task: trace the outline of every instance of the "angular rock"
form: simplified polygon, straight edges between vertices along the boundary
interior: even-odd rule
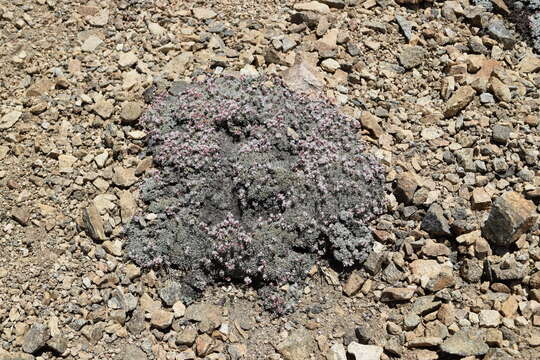
[[[67,340],[64,337],[60,336],[54,336],[56,337],[52,337],[47,343],[47,346],[51,349],[57,354],[61,355],[62,354],[67,350],[68,346]]]
[[[130,68],[131,67],[137,63],[138,59],[137,55],[132,52],[128,52],[126,53],[122,53],[119,57],[118,66],[122,69]]]
[[[46,344],[50,337],[50,332],[47,326],[39,323],[34,323],[25,335],[23,339],[22,346],[22,350],[27,353],[33,354],[44,348]]]
[[[458,114],[462,110],[473,100],[476,93],[474,89],[470,86],[466,85],[459,88],[450,98],[447,103],[446,108],[444,112],[445,117],[451,117]]]
[[[402,202],[406,204],[410,204],[413,200],[414,194],[418,187],[418,183],[414,174],[408,172],[404,172],[397,177],[396,182],[396,186],[395,195],[398,201]]]
[[[297,55],[293,66],[281,73],[281,75],[286,85],[299,92],[312,92],[316,93],[320,92],[324,85],[324,77],[319,70],[301,56],[302,55]]]
[[[94,105],[93,109],[98,115],[104,119],[106,119],[110,118],[114,110],[114,106],[111,102],[104,99],[99,99]]]
[[[379,124],[382,121],[376,116],[371,114],[370,112],[365,111],[361,113],[360,120],[362,127],[366,128],[377,139],[384,134],[384,130],[382,128]]]
[[[94,52],[103,42],[101,39],[94,35],[91,35],[84,41],[80,49],[84,52]]]
[[[130,221],[135,214],[137,209],[137,205],[135,199],[130,191],[126,190],[124,191],[120,191],[119,196],[120,216],[121,214],[122,223],[126,224]]]
[[[170,327],[174,318],[174,313],[159,309],[152,312],[151,317],[151,325],[161,330],[164,330]]]
[[[326,360],[347,360],[347,357],[345,347],[340,343],[335,343],[337,344],[332,345],[326,354]]]
[[[485,327],[497,327],[500,325],[501,321],[501,317],[499,312],[495,310],[481,310],[479,314],[479,322],[480,326]]]
[[[495,143],[503,145],[507,143],[510,137],[512,130],[510,127],[496,124],[492,128],[492,138]]]
[[[510,49],[514,46],[517,41],[513,35],[506,27],[503,21],[494,19],[488,24],[487,32],[491,37],[503,44],[504,49]]]
[[[536,207],[533,202],[525,199],[521,194],[514,192],[507,192],[495,200],[488,218],[485,223],[482,230],[485,238],[494,244],[502,246],[507,246],[512,244],[534,224],[537,220]]]
[[[517,69],[521,72],[526,73],[531,73],[535,72],[540,71],[540,57],[535,55],[528,55],[523,58],[518,65]]]
[[[135,168],[124,168],[119,166],[114,168],[114,172],[112,180],[114,184],[120,187],[128,187],[132,185],[137,181],[137,177],[135,175]]]
[[[450,236],[451,234],[450,225],[449,227],[448,221],[444,215],[442,207],[439,204],[435,203],[431,205],[422,221],[421,228],[433,236]]]

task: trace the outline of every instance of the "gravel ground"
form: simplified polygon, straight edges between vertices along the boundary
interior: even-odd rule
[[[116,1],[0,0],[0,359],[289,359],[363,360],[368,359],[537,359],[540,342],[540,253],[537,217],[540,196],[539,137],[540,59],[504,17],[503,0],[496,0],[495,14],[463,1],[322,0],[318,2],[226,0],[219,1],[129,0]],[[340,274],[326,264],[313,268],[295,312],[280,318],[264,311],[254,289],[226,284],[209,288],[199,302],[183,304],[171,271],[140,269],[125,258],[122,228],[140,209],[138,185],[152,165],[151,159],[142,156],[145,134],[136,122],[148,105],[151,90],[168,89],[175,81],[204,76],[208,72],[238,75],[282,74],[291,86],[310,85],[363,124],[360,136],[386,168],[386,213],[370,225],[377,241],[363,267]]]

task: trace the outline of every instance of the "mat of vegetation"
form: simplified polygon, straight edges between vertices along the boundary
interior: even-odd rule
[[[374,157],[368,154],[359,139],[360,122],[340,113],[336,107],[327,101],[291,91],[277,78],[243,78],[210,76],[206,80],[189,83],[178,83],[159,97],[141,120],[141,124],[148,134],[147,154],[154,157],[155,171],[141,184],[141,197],[146,206],[144,213],[134,219],[126,229],[128,255],[138,264],[145,267],[164,266],[181,271],[186,301],[209,284],[226,281],[251,284],[263,292],[267,308],[285,312],[289,305],[276,288],[284,284],[299,284],[306,276],[309,269],[320,259],[326,259],[344,269],[361,264],[371,250],[373,239],[366,223],[383,212],[383,169]]]

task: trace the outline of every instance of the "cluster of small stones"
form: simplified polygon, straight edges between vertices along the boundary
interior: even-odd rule
[[[113,1],[0,0],[0,252],[0,359],[334,359],[434,359],[456,357],[471,359],[536,359],[540,342],[540,253],[537,217],[540,195],[539,150],[539,115],[540,59],[496,7],[493,14],[469,1],[437,1],[415,6],[420,1],[330,0],[308,2],[206,1],[204,9],[188,1]],[[362,138],[385,166],[388,212],[371,228],[376,242],[363,267],[344,277],[327,267],[312,270],[304,288],[284,285],[279,291],[301,293],[297,312],[277,319],[266,314],[253,290],[227,286],[207,289],[202,300],[190,305],[179,300],[178,285],[126,261],[122,230],[136,212],[140,192],[136,184],[152,166],[152,158],[140,158],[146,134],[133,125],[146,107],[144,99],[169,86],[169,80],[187,79],[207,71],[222,74],[271,75],[284,71],[316,87],[324,84],[322,91],[362,124]],[[300,52],[306,61],[295,68],[295,60]]]

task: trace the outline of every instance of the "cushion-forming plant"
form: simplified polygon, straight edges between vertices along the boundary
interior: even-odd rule
[[[175,84],[167,94],[160,95],[140,121],[147,134],[147,152],[154,157],[155,170],[141,184],[141,197],[146,206],[143,214],[135,218],[125,229],[128,256],[139,265],[147,267],[165,265],[184,274],[182,282],[186,288],[186,301],[195,292],[214,282],[229,281],[252,284],[265,294],[265,304],[277,312],[290,308],[276,287],[287,283],[297,285],[306,277],[309,269],[322,257],[345,268],[361,264],[370,252],[373,240],[366,223],[383,212],[383,194],[384,175],[382,167],[359,140],[360,122],[340,113],[336,107],[327,101],[291,91],[277,78],[242,78],[209,76],[206,80]]]

